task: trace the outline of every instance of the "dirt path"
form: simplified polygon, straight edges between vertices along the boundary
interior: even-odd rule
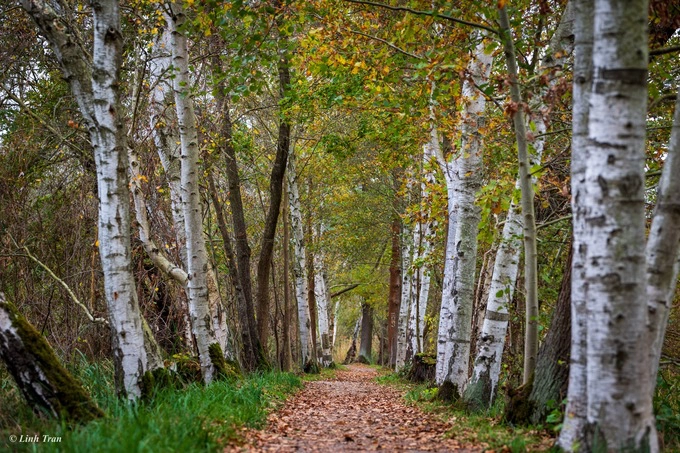
[[[280,410],[270,415],[268,425],[264,431],[248,430],[247,435],[247,445],[232,451],[295,452],[391,451],[479,452],[483,450],[462,445],[454,439],[445,439],[444,435],[449,427],[432,416],[424,414],[417,408],[403,405],[403,395],[396,389],[375,383],[376,371],[366,366],[352,365],[345,371],[338,371],[334,380],[307,382],[304,389],[293,398]]]

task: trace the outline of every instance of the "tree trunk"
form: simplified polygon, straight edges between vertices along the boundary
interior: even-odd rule
[[[92,58],[86,55],[76,31],[68,28],[68,21],[63,21],[51,6],[42,0],[21,0],[22,6],[34,20],[54,51],[72,91],[88,129],[94,152],[97,169],[99,207],[98,241],[104,279],[104,286],[112,333],[112,341],[117,390],[132,399],[141,396],[140,381],[147,368],[147,356],[145,351],[143,327],[131,265],[129,195],[127,172],[128,166],[119,89],[119,77],[123,40],[120,28],[119,6],[116,0],[102,0],[93,7],[94,36]]]
[[[373,308],[367,303],[362,303],[362,311],[361,334],[359,352],[359,361],[363,363],[371,363],[372,359],[373,320]]]
[[[413,277],[411,266],[413,255],[412,233],[408,225],[404,222],[401,237],[401,266],[402,272],[400,304],[398,323],[397,344],[397,351],[395,365],[395,370],[399,370],[406,365],[407,344],[408,330],[408,321],[410,316],[411,300],[411,293],[413,289],[412,281]]]
[[[209,302],[208,273],[209,265],[202,224],[202,205],[199,192],[198,164],[199,156],[196,124],[188,65],[188,51],[187,40],[182,28],[186,19],[185,14],[180,4],[172,3],[167,21],[171,34],[172,61],[174,70],[173,87],[180,134],[181,150],[181,178],[183,211],[185,219],[185,228],[188,263],[187,267],[189,295],[189,311],[193,332],[197,346],[203,379],[207,384],[212,381],[214,370],[209,351],[210,345],[218,341],[213,323]]]
[[[589,0],[572,0],[574,4],[574,76],[573,91],[571,180],[573,227],[573,241],[571,299],[571,340],[567,402],[563,426],[556,444],[565,451],[574,452],[584,445],[587,414],[586,364],[587,328],[585,275],[587,243],[582,240],[586,227],[586,212],[583,202],[586,195],[585,175],[588,158],[587,148],[589,112],[589,102],[593,73],[592,63],[594,14],[593,3]]]
[[[392,222],[391,229],[391,258],[389,270],[390,277],[389,281],[387,342],[388,358],[387,365],[393,369],[396,365],[398,333],[398,321],[400,305],[401,275],[400,261],[401,257],[400,239],[401,221],[399,216],[395,215]]]
[[[284,184],[284,190],[282,211],[283,223],[283,285],[284,289],[283,293],[284,297],[283,320],[282,324],[283,345],[282,370],[287,372],[292,370],[291,326],[292,314],[290,298],[290,230],[289,205],[287,185]]]
[[[4,295],[0,292],[0,356],[29,404],[37,414],[46,413],[54,417],[63,418],[80,423],[85,423],[96,418],[103,417],[104,413],[98,408],[81,385],[61,364],[56,355],[43,336],[21,315],[12,303],[6,301]]]
[[[586,212],[585,229],[581,232],[580,243],[587,244],[585,278],[587,308],[587,342],[586,357],[587,407],[586,448],[597,451],[659,451],[652,405],[652,392],[654,385],[650,375],[650,344],[647,326],[645,236],[645,217],[644,172],[647,95],[647,2],[643,0],[618,1],[614,0],[596,0],[594,13],[593,78],[588,126],[588,140],[584,187],[586,195],[575,203]]]
[[[535,374],[529,399],[530,409],[530,417],[528,421],[535,425],[543,424],[546,420],[551,404],[555,407],[559,407],[566,396],[569,372],[568,362],[569,363],[571,339],[571,260],[574,249],[570,246],[569,254],[565,267],[562,281],[556,304],[549,329],[539,349]]]
[[[300,331],[301,355],[300,362],[303,367],[310,359],[311,337],[310,330],[311,326],[309,302],[308,298],[306,254],[304,242],[304,231],[296,169],[295,164],[295,153],[291,151],[288,161],[287,179],[293,247],[293,271],[295,279],[295,295],[297,303],[299,333]]]
[[[536,233],[534,206],[534,194],[528,152],[526,127],[521,94],[518,78],[518,72],[513,39],[506,8],[499,8],[499,21],[502,29],[504,49],[510,82],[510,88],[512,103],[511,108],[517,144],[519,167],[519,178],[521,194],[522,219],[524,243],[526,319],[523,383],[528,383],[535,368],[538,345],[538,321],[537,270]]]
[[[314,270],[315,283],[314,287],[318,321],[318,334],[321,347],[321,364],[328,367],[332,361],[331,340],[329,327],[329,295],[327,289],[325,273],[321,256],[318,252],[313,258],[315,271]]]
[[[448,217],[449,221],[438,342],[438,353],[436,382],[441,385],[446,381],[451,383],[458,394],[462,395],[468,376],[471,337],[471,325],[474,300],[474,290],[477,259],[477,238],[481,216],[480,209],[475,204],[477,192],[481,189],[482,140],[480,129],[484,124],[485,98],[476,87],[487,84],[493,57],[485,52],[485,43],[481,39],[468,66],[471,80],[464,80],[462,92],[464,107],[462,115],[461,145],[460,154],[451,163],[438,151],[439,162],[447,182],[448,206]]]
[[[680,96],[677,96],[672,130],[666,159],[658,190],[657,203],[653,218],[646,250],[647,264],[647,274],[648,320],[652,347],[650,351],[651,369],[650,378],[652,382],[656,381],[663,343],[678,276],[678,251],[680,240],[680,211],[680,147]]]
[[[225,217],[214,181],[213,175],[209,171],[208,178],[210,193],[215,209],[217,222],[219,231],[222,238],[229,271],[229,275],[234,291],[236,298],[236,306],[239,320],[242,345],[242,363],[246,370],[253,371],[257,369],[258,365],[258,353],[253,343],[251,336],[251,332],[248,326],[248,313],[247,304],[238,274],[236,262],[231,236],[228,230]]]
[[[262,346],[266,347],[268,337],[269,319],[269,277],[276,231],[280,209],[286,167],[290,146],[290,140],[291,128],[287,114],[282,106],[279,114],[281,119],[279,125],[276,156],[274,161],[270,178],[270,205],[265,221],[257,270],[257,314],[259,339]],[[290,88],[291,79],[289,57],[286,47],[288,43],[283,37],[283,26],[281,17],[277,17],[276,21],[281,41],[278,65],[280,98],[284,101]],[[280,2],[275,2],[276,6],[280,6]]]
[[[357,349],[357,340],[362,322],[362,316],[359,316],[355,324],[352,336],[351,344],[349,349],[343,362],[346,365],[354,362],[356,357]]]

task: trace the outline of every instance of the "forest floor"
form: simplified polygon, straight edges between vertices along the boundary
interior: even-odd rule
[[[252,451],[301,452],[383,451],[434,452],[480,452],[484,450],[481,446],[468,445],[452,437],[450,424],[439,419],[436,415],[423,413],[418,407],[404,404],[403,392],[392,386],[375,383],[378,371],[366,365],[355,364],[338,371],[332,379],[305,382],[305,388],[289,400],[281,409],[269,415],[267,426],[264,430],[245,429],[245,444],[238,447],[229,447],[226,452]]]

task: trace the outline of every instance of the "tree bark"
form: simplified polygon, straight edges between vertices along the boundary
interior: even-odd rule
[[[569,368],[569,378],[564,423],[556,444],[565,451],[574,452],[584,444],[587,406],[586,353],[587,344],[585,267],[588,244],[582,239],[586,228],[586,211],[583,203],[586,195],[585,174],[588,158],[587,144],[588,138],[589,102],[593,73],[592,61],[594,13],[593,4],[590,0],[572,0],[574,4],[574,76],[573,91],[571,180],[573,227],[572,281],[571,288],[571,346]]]
[[[410,316],[412,284],[413,274],[410,266],[413,258],[413,251],[412,232],[408,224],[403,223],[402,227],[401,242],[401,268],[402,272],[400,302],[397,339],[397,351],[395,365],[395,370],[400,370],[406,365],[408,326],[408,321]]]
[[[484,41],[480,39],[468,67],[470,78],[464,81],[462,91],[464,109],[462,114],[461,147],[454,161],[449,161],[438,151],[439,162],[447,182],[448,206],[448,230],[444,277],[438,341],[438,352],[436,380],[440,385],[447,381],[452,384],[459,395],[463,393],[468,377],[471,336],[471,325],[474,300],[474,289],[477,258],[477,238],[481,216],[479,207],[475,204],[477,192],[481,189],[482,137],[480,130],[484,124],[484,112],[486,100],[476,87],[488,83],[493,56],[486,53]]]
[[[282,371],[292,371],[291,327],[292,313],[291,307],[290,294],[290,229],[289,206],[287,185],[284,183],[283,208],[282,216],[283,218],[283,273],[284,301],[282,334],[283,336]]]
[[[15,306],[0,293],[0,355],[24,397],[37,414],[47,413],[54,417],[63,418],[79,423],[85,423],[99,417],[104,417],[104,413],[98,408],[81,385],[62,365],[56,355],[43,336],[20,314]]]
[[[104,279],[105,292],[112,331],[112,339],[117,390],[132,399],[141,396],[140,381],[147,368],[147,357],[144,346],[144,334],[135,285],[131,267],[129,196],[127,173],[128,167],[122,109],[120,101],[119,80],[123,40],[120,28],[119,6],[117,1],[103,0],[95,4],[93,10],[94,38],[91,60],[80,45],[82,41],[64,20],[44,0],[22,0],[21,5],[33,19],[55,53],[73,93],[88,129],[94,152],[97,170],[99,208],[98,241]]]
[[[290,145],[291,126],[284,105],[281,109],[277,143],[277,150],[270,178],[270,204],[265,222],[257,271],[257,310],[258,332],[260,342],[263,346],[267,345],[269,325],[269,273],[272,259],[274,243],[282,196],[283,184]],[[276,20],[279,34],[284,42],[280,43],[278,67],[280,96],[283,102],[289,92],[291,79],[289,57],[286,47],[287,43],[283,38],[282,20],[279,16]],[[275,2],[278,7],[280,2]]]
[[[388,347],[388,361],[387,365],[393,369],[396,365],[398,333],[398,321],[400,305],[401,275],[400,259],[401,259],[400,237],[401,225],[401,220],[399,216],[395,214],[391,226],[391,257],[389,271],[390,277],[389,282],[387,339]]]
[[[292,232],[293,252],[294,261],[293,266],[293,271],[295,279],[295,295],[297,303],[298,320],[300,336],[301,350],[300,362],[303,367],[310,360],[311,336],[310,332],[311,324],[309,301],[308,297],[306,253],[304,241],[304,231],[296,169],[295,164],[295,153],[291,151],[288,161],[287,179],[290,211],[290,220]]]
[[[362,313],[361,332],[359,352],[359,361],[366,363],[371,363],[372,359],[373,320],[373,308],[367,303],[362,303]]]
[[[504,49],[508,71],[512,104],[511,108],[517,144],[523,225],[525,273],[526,329],[525,336],[523,383],[528,383],[535,368],[538,345],[538,316],[536,232],[534,206],[534,196],[528,152],[526,127],[521,94],[518,78],[518,72],[514,44],[506,9],[504,7],[499,9],[499,21],[502,29]]]
[[[680,222],[680,152],[680,95],[676,100],[675,111],[668,151],[659,185],[656,205],[646,249],[647,267],[648,320],[652,347],[650,353],[651,367],[650,380],[656,382],[660,357],[678,276],[678,250],[680,242],[680,229],[676,227]]]
[[[649,351],[651,347],[647,327],[646,281],[644,172],[647,94],[647,2],[643,0],[597,0],[595,4],[593,58],[593,89],[590,95],[587,156],[584,181],[585,196],[575,202],[586,212],[585,229],[580,235],[580,242],[587,245],[584,287],[587,292],[587,347],[586,351],[587,407],[586,448],[598,451],[659,451],[652,405],[652,392],[654,384],[649,373],[651,367]]]
[[[203,379],[207,384],[212,381],[214,369],[209,350],[211,344],[218,342],[209,304],[208,272],[210,267],[203,233],[202,218],[202,205],[199,192],[198,163],[199,158],[196,119],[193,107],[193,97],[188,66],[188,51],[187,40],[182,28],[187,18],[180,3],[172,3],[167,20],[171,35],[172,60],[174,72],[173,87],[180,134],[182,203],[185,220],[184,225],[187,243],[187,267],[189,295],[189,311],[193,332],[197,346]]]

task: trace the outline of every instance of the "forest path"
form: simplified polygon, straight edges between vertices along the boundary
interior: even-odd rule
[[[481,448],[464,445],[454,439],[445,439],[445,434],[451,427],[429,414],[425,414],[416,407],[404,405],[403,393],[392,387],[378,384],[374,381],[378,371],[367,366],[357,364],[338,371],[334,379],[306,382],[303,390],[290,399],[280,410],[270,414],[267,427],[263,431],[247,430],[246,445],[229,451],[300,452],[391,451],[410,452],[482,452]]]

